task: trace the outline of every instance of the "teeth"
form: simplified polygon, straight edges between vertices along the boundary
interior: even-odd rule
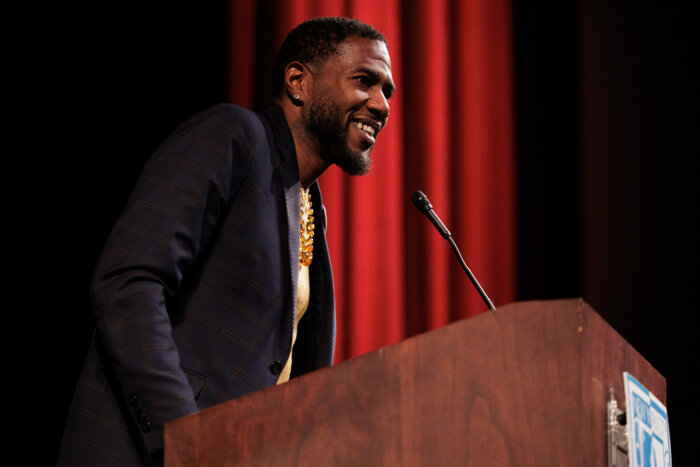
[[[363,123],[358,121],[356,124],[357,128],[362,130],[373,136],[375,135],[375,129],[372,127]]]

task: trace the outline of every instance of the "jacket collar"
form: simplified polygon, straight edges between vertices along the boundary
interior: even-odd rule
[[[282,158],[282,165],[293,159],[293,164],[296,168],[296,177],[298,180],[298,169],[295,146],[293,137],[282,108],[276,105],[272,105],[262,114],[272,132],[268,132],[268,139],[271,145],[275,147]]]

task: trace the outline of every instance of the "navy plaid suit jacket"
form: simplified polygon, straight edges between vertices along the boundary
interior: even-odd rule
[[[147,164],[122,215],[111,232],[96,269],[90,292],[96,330],[66,423],[58,465],[145,465],[162,455],[162,431],[165,422],[274,384],[291,348],[299,262],[300,186],[294,142],[281,109],[275,106],[260,115],[226,103],[208,109],[180,126],[161,146]],[[310,268],[312,300],[300,326],[293,359],[293,377],[332,364],[335,330],[332,276],[325,234],[325,215],[315,216],[324,222],[315,239],[313,263]],[[319,188],[316,183],[310,188],[316,213],[324,213]]]

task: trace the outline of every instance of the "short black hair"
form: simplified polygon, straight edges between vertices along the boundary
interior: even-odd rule
[[[319,17],[304,21],[293,29],[286,37],[272,65],[272,85],[273,97],[278,97],[282,95],[284,88],[284,74],[286,66],[293,61],[299,61],[306,64],[321,63],[336,53],[339,45],[349,37],[359,37],[383,41],[386,45],[386,39],[381,33],[371,26],[354,19],[343,17]]]

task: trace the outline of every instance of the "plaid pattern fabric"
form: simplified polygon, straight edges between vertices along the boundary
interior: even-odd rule
[[[280,107],[273,107],[260,116],[234,105],[223,104],[204,111],[178,128],[149,160],[122,215],[109,236],[95,272],[90,295],[97,329],[76,391],[64,434],[58,465],[146,465],[159,459],[164,422],[275,384],[280,367],[290,351],[297,288],[299,231],[299,179],[293,140]],[[335,330],[332,276],[325,235],[317,235],[310,272],[312,297],[295,345],[293,376],[332,364]],[[319,188],[315,183],[311,192],[317,208],[323,210]]]

